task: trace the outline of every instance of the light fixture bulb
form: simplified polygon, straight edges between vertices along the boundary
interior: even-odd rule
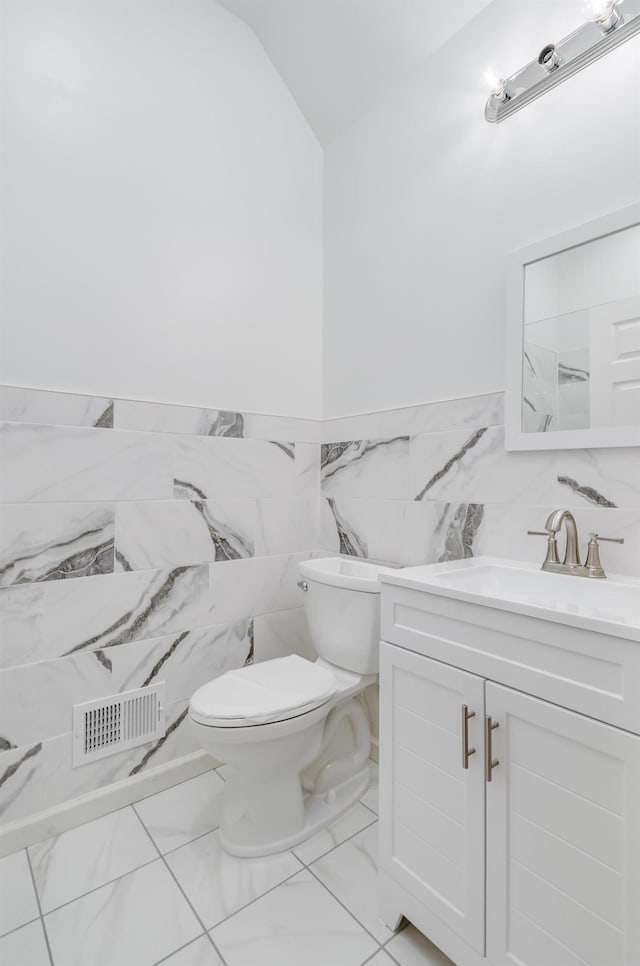
[[[617,8],[618,4],[622,0],[585,0],[581,9],[584,19],[598,25],[605,34],[614,29],[621,21],[621,16]]]
[[[490,95],[500,101],[506,101],[509,96],[507,92],[507,86],[505,80],[498,77],[498,76],[493,69],[489,67],[484,74],[484,78],[490,89]]]

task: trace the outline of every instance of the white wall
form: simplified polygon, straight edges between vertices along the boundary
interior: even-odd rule
[[[579,4],[507,1],[494,3],[426,64],[420,74],[394,92],[329,147],[325,155],[325,300],[323,404],[325,418],[503,389],[506,262],[509,252],[639,200],[640,194],[640,43],[633,39],[499,125],[488,125],[482,115],[488,88],[482,77],[488,63],[506,76],[535,57],[545,42],[564,36],[580,23]]]
[[[320,417],[322,297],[322,151],[285,86],[250,30],[212,0],[4,0],[3,123],[4,156],[0,383],[308,417]]]

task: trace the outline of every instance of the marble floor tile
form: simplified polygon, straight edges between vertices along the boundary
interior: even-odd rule
[[[132,808],[128,807],[82,825],[28,848],[43,914],[83,895],[157,858],[157,852]]]
[[[205,926],[209,929],[289,877],[302,868],[300,862],[291,852],[255,859],[242,859],[229,855],[221,849],[218,832],[212,832],[167,855],[167,862]]]
[[[224,922],[210,933],[228,966],[328,966],[361,966],[376,950],[375,942],[309,872],[304,870]]]
[[[165,853],[185,845],[201,835],[216,829],[220,825],[221,793],[225,783],[215,771],[208,771],[194,778],[171,787],[136,803],[135,809],[161,852]]]
[[[361,798],[361,802],[378,815],[378,764],[370,761],[370,781],[369,788]]]
[[[23,850],[0,858],[0,936],[39,917],[39,912],[28,862],[26,852]]]
[[[384,942],[392,936],[392,932],[382,922],[378,917],[377,872],[377,843],[378,829],[376,823],[316,861],[310,867],[313,872],[379,942]]]
[[[54,962],[61,966],[151,966],[201,934],[202,928],[162,861],[158,860],[46,915],[45,921]]]
[[[294,854],[304,863],[308,865],[371,824],[376,821],[375,815],[368,809],[358,803],[326,828],[322,830],[293,849]]]
[[[400,966],[456,966],[449,958],[412,925],[408,924],[384,947]]]
[[[0,939],[0,962],[5,966],[50,966],[50,961],[41,921],[37,920],[10,933]]]
[[[204,935],[189,944],[161,961],[162,966],[224,966],[223,961],[214,948],[211,941],[207,935]]]

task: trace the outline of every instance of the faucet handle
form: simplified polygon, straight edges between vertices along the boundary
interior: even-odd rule
[[[546,557],[542,567],[548,569],[548,565],[553,564],[558,564],[559,560],[557,546],[556,534],[553,530],[547,529],[543,531],[527,530],[528,535],[534,535],[545,536],[548,540]]]
[[[614,542],[624,544],[624,538],[612,538],[599,536],[597,533],[589,533],[589,537],[587,557],[585,564],[585,568],[588,572],[588,577],[603,578],[607,578],[601,563],[599,553],[599,541]]]

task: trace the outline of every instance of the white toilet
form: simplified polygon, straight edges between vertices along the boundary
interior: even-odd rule
[[[305,609],[312,640],[319,657],[315,663],[295,655],[229,671],[200,688],[191,699],[188,717],[202,747],[218,760],[226,763],[221,830],[221,843],[228,852],[241,856],[261,856],[288,849],[327,825],[359,799],[369,784],[369,721],[359,698],[362,691],[377,680],[378,667],[380,586],[377,577],[388,569],[368,562],[335,557],[300,562]]]

